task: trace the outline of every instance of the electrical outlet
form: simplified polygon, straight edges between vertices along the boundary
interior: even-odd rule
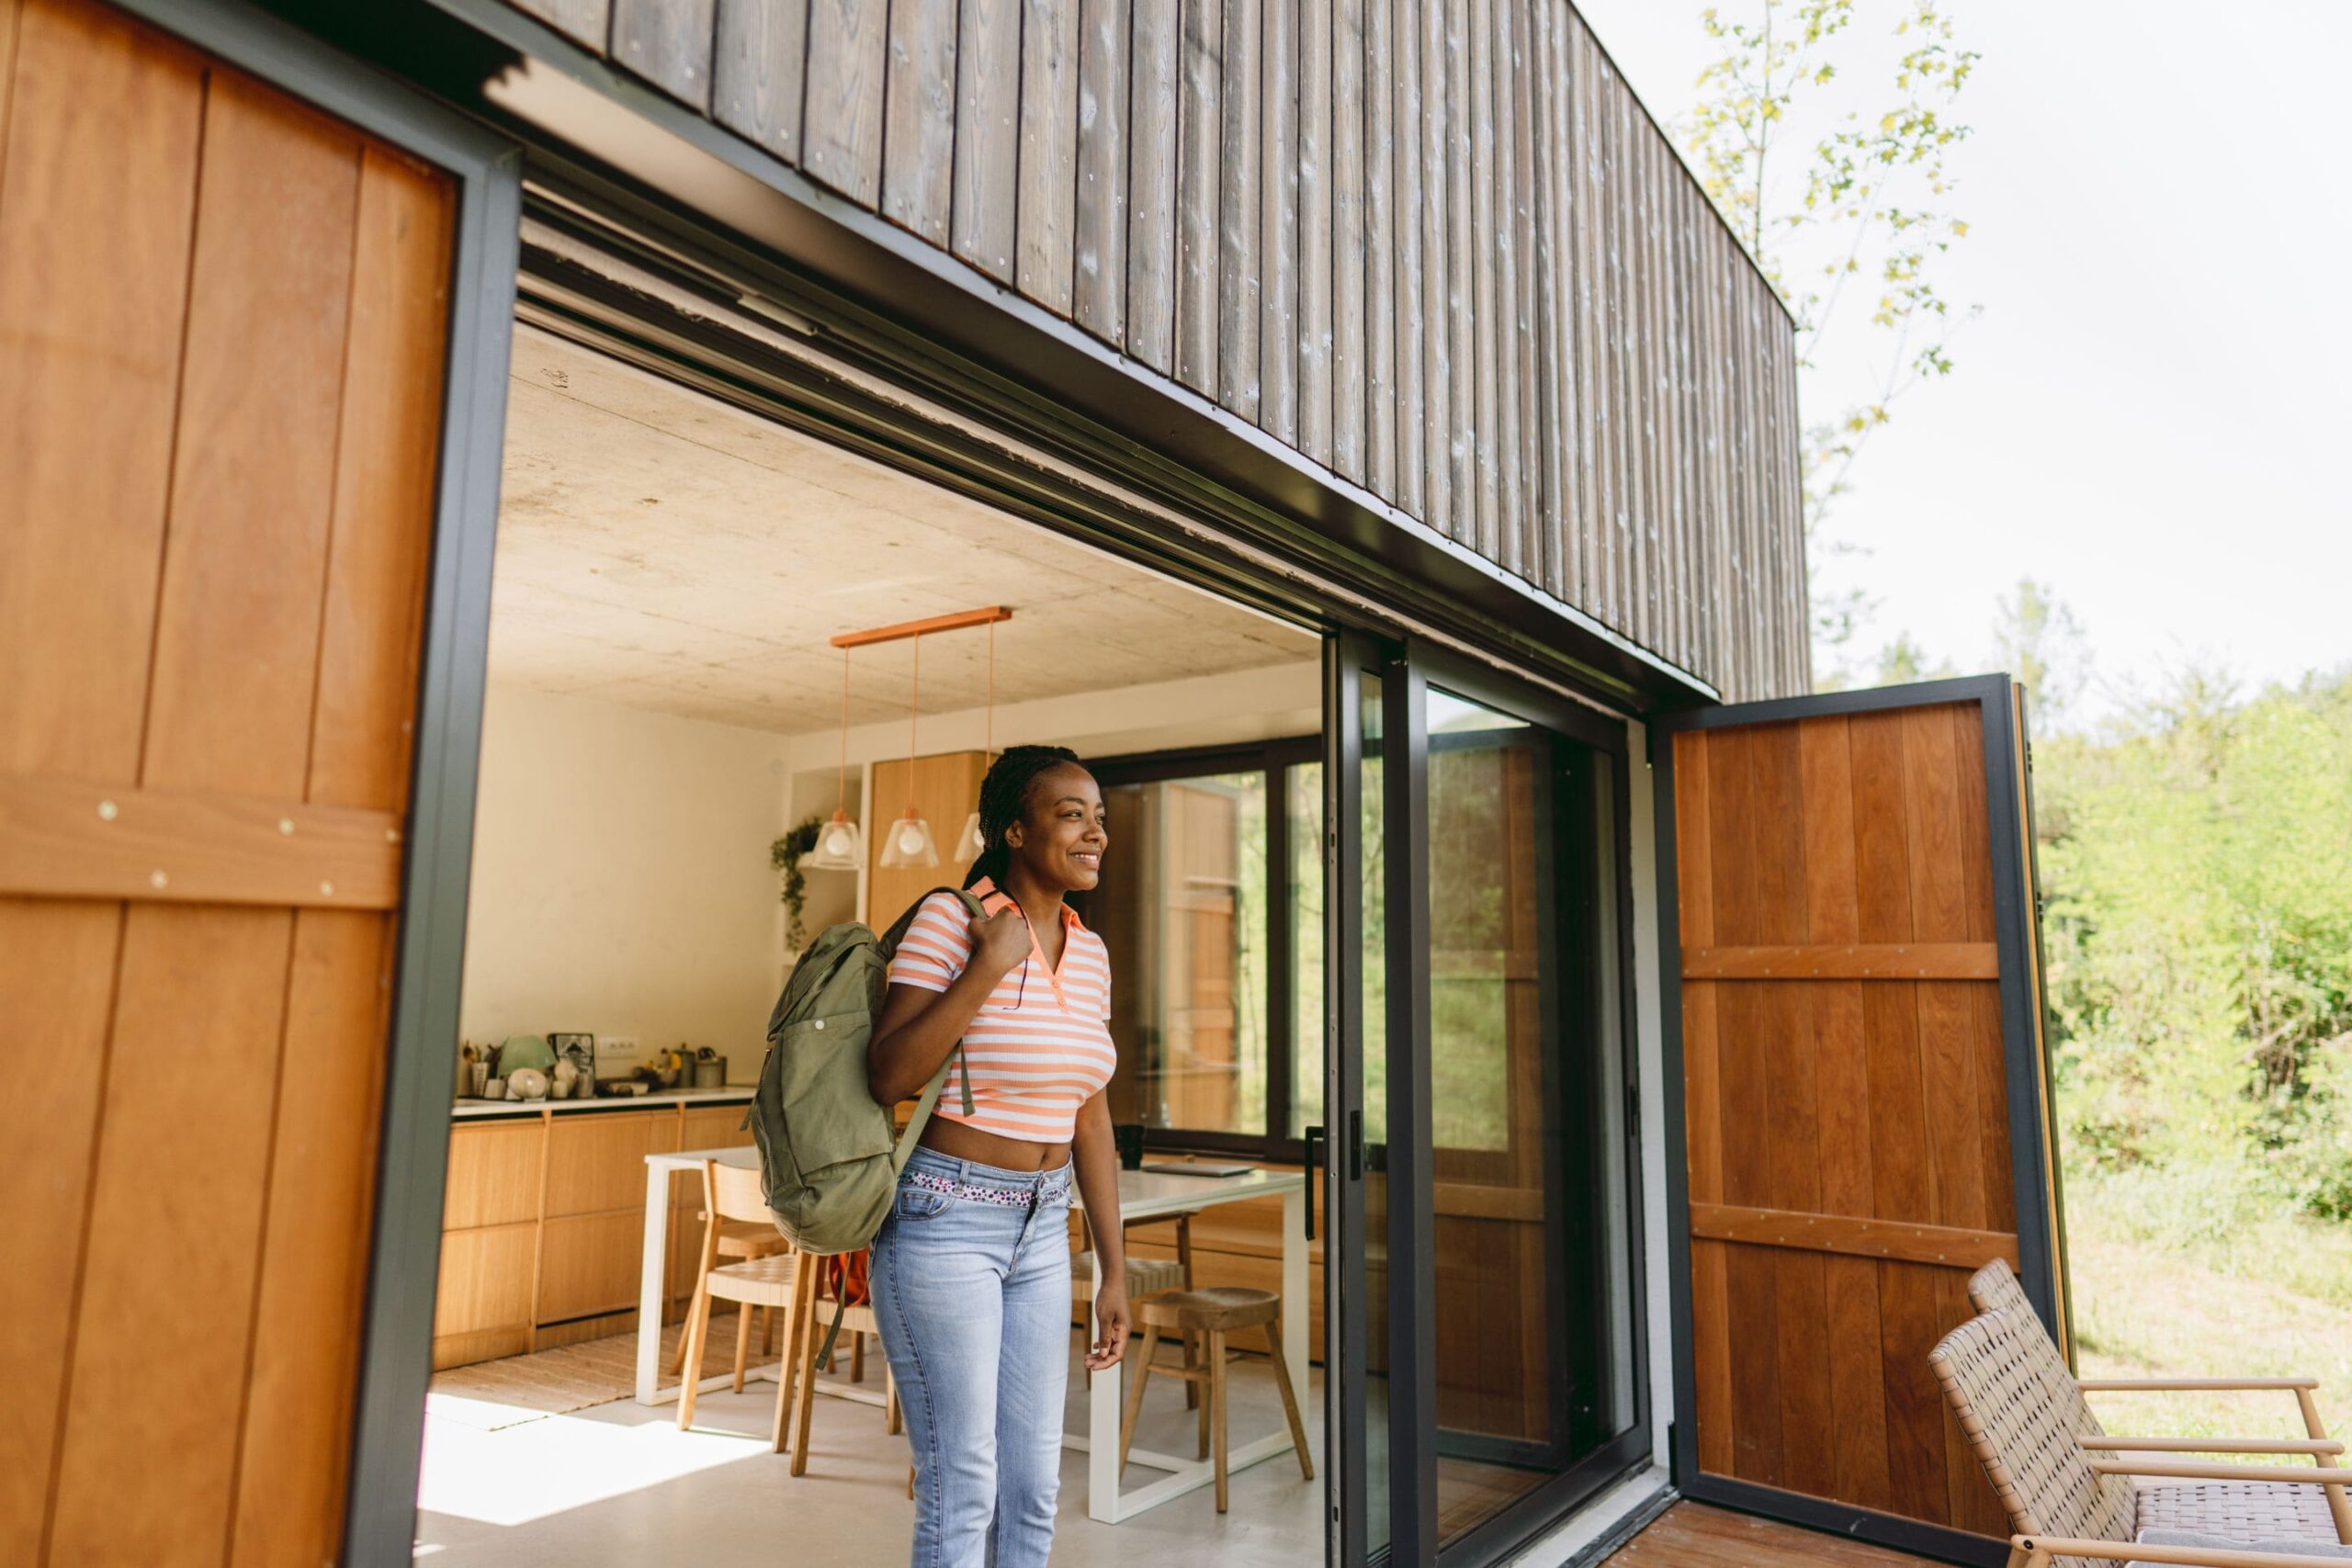
[[[596,1042],[597,1072],[600,1078],[628,1077],[643,1060],[639,1040],[633,1036],[598,1036]]]

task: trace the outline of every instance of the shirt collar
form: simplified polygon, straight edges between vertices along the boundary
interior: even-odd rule
[[[994,914],[1003,908],[1017,907],[1015,901],[994,883],[992,879],[984,875],[967,889],[979,899],[984,912]],[[1060,907],[1065,926],[1069,929],[1083,930],[1088,929],[1066,899]]]

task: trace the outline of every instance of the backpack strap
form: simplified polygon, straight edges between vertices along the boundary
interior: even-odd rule
[[[926,1085],[909,1121],[891,1155],[894,1174],[902,1170],[939,1100],[950,1066],[962,1060],[963,1045],[959,1039]],[[980,900],[967,888],[935,888],[914,902],[888,931],[879,943],[887,955],[893,953],[924,902],[935,893],[947,892],[959,900],[972,919],[983,918],[984,912]],[[962,1111],[967,1117],[973,1114],[975,1106],[967,1073],[959,1074]]]

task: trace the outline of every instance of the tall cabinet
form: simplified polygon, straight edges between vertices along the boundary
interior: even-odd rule
[[[987,751],[969,750],[879,761],[874,764],[867,809],[867,923],[884,931],[917,899],[933,887],[960,885],[972,863],[953,858],[967,818],[977,808],[980,784],[991,758]],[[886,868],[880,863],[890,834],[910,803],[930,824],[941,863],[935,867]]]

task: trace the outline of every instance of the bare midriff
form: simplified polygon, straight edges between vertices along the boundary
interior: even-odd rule
[[[927,1122],[919,1144],[950,1158],[965,1159],[1001,1168],[1023,1171],[1039,1171],[1057,1168],[1069,1161],[1071,1146],[1068,1142],[1042,1143],[1004,1136],[935,1115]]]

